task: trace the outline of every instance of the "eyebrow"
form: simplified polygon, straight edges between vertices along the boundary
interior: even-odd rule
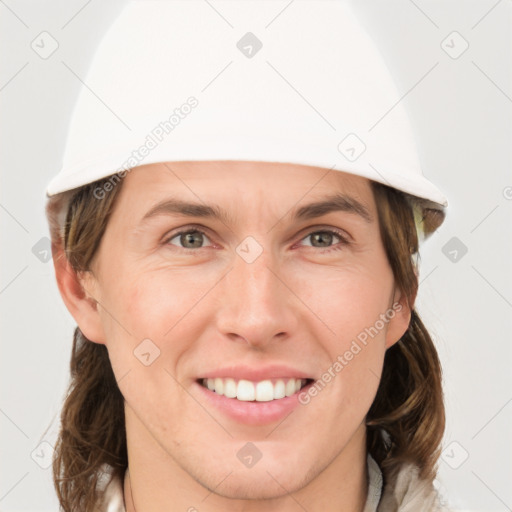
[[[344,194],[335,194],[325,197],[324,199],[304,205],[297,209],[292,214],[292,219],[301,220],[308,220],[325,215],[332,212],[340,211],[352,214],[357,215],[369,224],[374,221],[367,207],[355,198]],[[140,222],[142,223],[153,217],[161,215],[177,215],[191,217],[197,217],[218,219],[224,223],[228,224],[232,223],[232,217],[228,212],[216,205],[209,205],[184,201],[176,198],[168,198],[158,203],[149,210],[144,216]]]

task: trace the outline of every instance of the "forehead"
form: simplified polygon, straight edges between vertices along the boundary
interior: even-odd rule
[[[129,196],[130,201],[140,198],[160,198],[168,193],[198,200],[210,198],[215,198],[222,202],[244,197],[251,201],[262,200],[270,204],[276,201],[281,203],[290,201],[299,202],[302,197],[310,199],[320,198],[330,193],[337,192],[348,194],[366,202],[371,209],[373,199],[369,179],[336,170],[288,163],[232,161],[192,161],[190,162],[167,162],[140,166],[130,171],[124,179],[122,196]]]

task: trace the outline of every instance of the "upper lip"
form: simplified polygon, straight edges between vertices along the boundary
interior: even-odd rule
[[[242,379],[254,381],[260,381],[269,379],[286,378],[309,379],[314,379],[310,374],[286,365],[277,364],[257,367],[241,365],[233,366],[229,366],[206,372],[198,378],[233,378],[238,380]]]

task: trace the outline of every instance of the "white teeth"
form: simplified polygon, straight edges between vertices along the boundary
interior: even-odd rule
[[[229,398],[236,398],[237,394],[237,384],[234,379],[230,378],[224,380],[224,395],[225,396]]]
[[[245,380],[241,380],[238,382],[237,393],[237,399],[241,401],[255,401],[255,388],[252,382]],[[218,394],[222,394],[221,390]],[[215,391],[217,392],[217,387]]]
[[[270,401],[274,399],[274,391],[272,383],[270,380],[266,380],[257,383],[255,393],[255,397],[257,401]]]
[[[219,394],[223,394],[224,388],[224,383],[222,379],[220,378],[215,378],[214,382],[215,388],[216,391],[217,389]]]
[[[294,379],[290,379],[286,384],[285,393],[287,397],[293,395],[295,392],[295,381]]]
[[[285,396],[285,384],[283,380],[278,380],[274,386],[274,399],[278,399],[286,397]]]
[[[230,398],[235,398],[241,401],[255,401],[262,402],[275,400],[291,396],[298,391],[305,385],[306,381],[303,379],[279,379],[274,382],[267,380],[256,382],[242,379],[237,382],[232,378],[209,378],[202,381],[203,385],[212,391]]]

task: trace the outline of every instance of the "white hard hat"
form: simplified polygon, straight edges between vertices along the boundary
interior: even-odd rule
[[[358,20],[349,1],[296,1],[278,15],[280,4],[273,2],[225,0],[216,2],[215,9],[204,2],[188,0],[134,0],[127,3],[98,46],[72,117],[61,172],[48,184],[47,195],[51,196],[95,181],[140,165],[166,161],[238,160],[294,163],[343,171],[385,184],[424,200],[422,204],[439,211],[448,204],[441,191],[423,175],[413,134],[404,104],[375,42]]]

